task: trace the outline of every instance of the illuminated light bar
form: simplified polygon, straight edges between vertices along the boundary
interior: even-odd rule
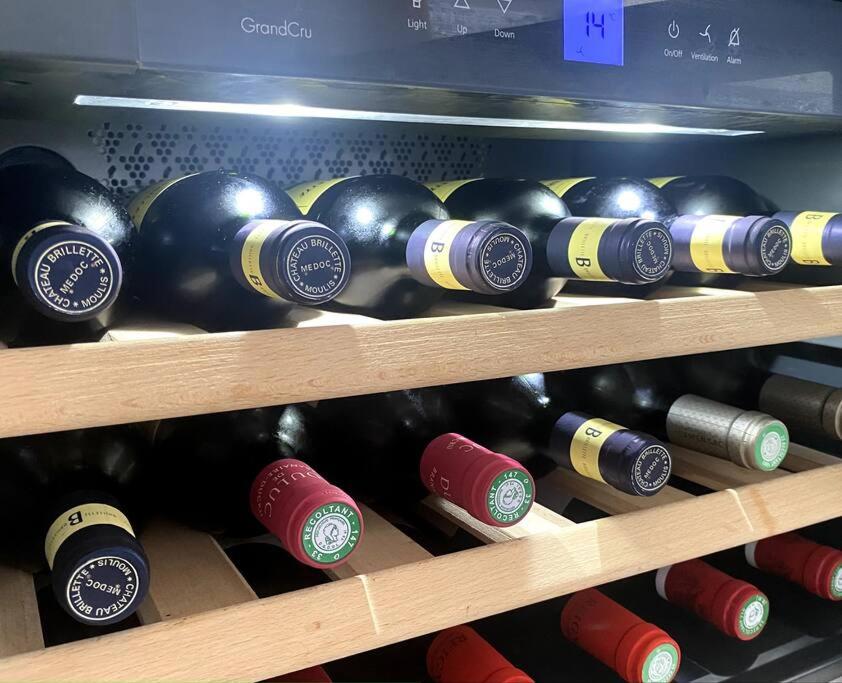
[[[646,135],[659,134],[682,135],[707,135],[731,137],[762,134],[766,131],[676,126],[652,123],[621,123],[578,121],[562,121],[460,116],[369,111],[306,106],[293,104],[266,104],[150,99],[139,98],[78,95],[74,101],[76,105],[86,106],[234,114],[287,118],[308,118],[453,125],[460,126],[477,126],[501,128],[583,131]]]

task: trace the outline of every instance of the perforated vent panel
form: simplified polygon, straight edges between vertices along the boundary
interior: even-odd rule
[[[334,130],[309,130],[303,126],[282,130],[271,128],[129,123],[108,121],[87,133],[104,161],[98,179],[125,197],[157,181],[199,171],[222,168],[260,175],[284,187],[303,181],[357,175],[388,173],[408,176],[424,182],[446,178],[471,177],[482,174],[490,145],[481,139],[448,135],[413,132],[386,133]]]

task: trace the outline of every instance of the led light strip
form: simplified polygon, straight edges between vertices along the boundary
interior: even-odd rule
[[[307,118],[435,124],[505,128],[584,131],[645,135],[658,134],[685,135],[707,135],[731,137],[762,134],[766,131],[675,126],[651,123],[623,123],[479,117],[370,111],[317,107],[292,104],[266,104],[150,99],[121,97],[78,95],[74,101],[76,105],[87,106],[235,114],[288,118]]]

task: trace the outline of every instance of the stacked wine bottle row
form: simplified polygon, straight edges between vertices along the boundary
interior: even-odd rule
[[[739,276],[772,276],[804,281],[835,281],[833,264],[842,241],[837,213],[779,212],[745,185],[729,178],[581,178],[539,181],[492,179],[446,181],[425,187],[403,176],[367,176],[311,182],[281,191],[263,179],[225,171],[202,172],[161,182],[145,190],[124,207],[100,184],[67,165],[45,164],[27,156],[26,163],[0,163],[0,298],[4,311],[0,340],[17,346],[97,339],[117,321],[154,317],[191,324],[210,331],[268,328],[282,325],[293,305],[323,306],[385,318],[413,318],[445,296],[520,308],[542,307],[561,291],[644,296],[671,277],[675,283],[733,284]]]
[[[150,424],[5,439],[0,444],[6,467],[0,499],[19,514],[2,543],[3,559],[29,571],[49,570],[56,599],[68,614],[84,624],[105,625],[122,621],[137,609],[149,588],[149,562],[136,534],[150,515],[165,513],[192,527],[233,539],[269,533],[298,564],[329,571],[349,561],[365,540],[365,505],[411,520],[418,515],[418,503],[432,496],[446,501],[478,524],[507,529],[527,517],[545,480],[551,482],[558,472],[622,493],[627,499],[652,497],[684,481],[672,475],[674,456],[689,450],[763,476],[779,467],[789,451],[788,421],[796,434],[842,438],[842,402],[839,389],[753,370],[738,374],[730,370],[740,359],[738,353],[670,361],[653,361],[553,374],[532,374],[501,380],[176,419]],[[842,552],[789,537],[768,540],[746,550],[746,559],[758,568],[788,577],[827,599],[842,599]],[[678,580],[684,570],[663,574],[661,591],[669,593],[673,581],[720,582],[721,575],[691,566],[702,578]],[[733,628],[723,617],[710,617],[695,611],[727,632]]]

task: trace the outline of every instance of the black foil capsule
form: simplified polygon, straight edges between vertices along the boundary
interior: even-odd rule
[[[551,436],[549,456],[562,467],[607,484],[630,495],[647,496],[655,495],[668,481],[671,473],[671,457],[664,444],[648,434],[630,430],[602,419],[596,419],[582,412],[570,411],[561,416],[556,423]]]

